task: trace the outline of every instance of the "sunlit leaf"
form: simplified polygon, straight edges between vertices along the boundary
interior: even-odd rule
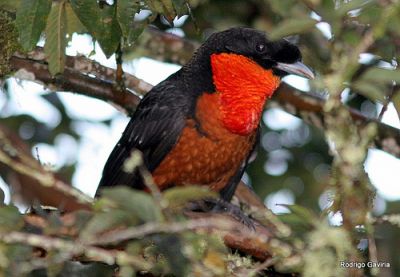
[[[41,34],[45,27],[47,18],[51,8],[52,0],[21,0],[21,3],[17,11],[16,16],[16,25],[19,32],[19,41],[23,48],[28,51],[33,49],[36,45],[39,39]]]
[[[128,211],[116,210],[115,209],[104,213],[95,214],[90,220],[80,234],[80,238],[83,240],[87,240],[92,238],[101,233],[116,227],[124,226],[133,225],[138,222],[137,217]]]
[[[60,2],[54,2],[51,9],[47,22],[46,29],[45,28],[46,40],[44,50],[47,56],[48,61],[49,65],[49,70],[52,75],[55,75],[64,71],[65,58],[66,36],[66,11],[65,7],[66,3],[64,1]]]
[[[168,202],[168,207],[173,209],[178,207],[182,207],[190,201],[200,200],[200,199],[217,197],[216,193],[204,187],[194,186],[190,186],[186,187],[176,187],[166,190],[163,195]]]
[[[162,221],[162,216],[161,212],[151,196],[146,192],[134,190],[127,187],[117,187],[110,189],[104,189],[102,192],[103,197],[109,200],[117,207],[123,210],[129,211],[141,219],[146,222],[153,221]]]
[[[288,19],[282,22],[272,30],[272,31],[269,35],[272,40],[274,40],[287,36],[302,33],[311,30],[317,22],[316,20],[306,17],[308,18],[304,18]]]

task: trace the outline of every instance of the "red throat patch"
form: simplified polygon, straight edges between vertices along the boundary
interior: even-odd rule
[[[272,70],[267,70],[263,68],[251,59],[241,55],[228,53],[222,53],[211,55],[211,63],[213,75],[213,80],[217,91],[220,95],[220,110],[222,122],[227,129],[233,133],[241,135],[248,135],[254,131],[258,126],[265,101],[271,96],[280,84],[280,78],[274,75]]]

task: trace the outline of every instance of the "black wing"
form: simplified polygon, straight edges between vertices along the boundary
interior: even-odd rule
[[[136,149],[140,150],[143,154],[144,163],[150,172],[154,170],[177,142],[184,127],[188,114],[193,103],[193,99],[183,91],[174,75],[163,82],[154,87],[141,101],[117,144],[110,155],[105,165],[99,187],[120,185],[121,184],[132,186],[138,188],[142,186],[140,179],[137,172],[129,173],[125,172],[122,168],[126,159],[130,157],[132,150]]]

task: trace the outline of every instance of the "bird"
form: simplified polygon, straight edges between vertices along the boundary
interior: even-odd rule
[[[182,68],[155,86],[144,96],[131,118],[120,139],[112,151],[104,167],[99,188],[123,185],[142,190],[146,188],[138,170],[131,172],[124,169],[124,163],[137,151],[141,151],[144,165],[151,174],[155,185],[162,191],[172,187],[196,185],[205,186],[219,194],[222,201],[229,202],[232,198],[259,140],[260,130],[260,121],[265,103],[276,91],[283,77],[289,74],[293,74],[312,79],[314,75],[311,69],[302,63],[302,56],[298,47],[285,39],[271,41],[265,32],[245,27],[235,27],[213,34],[204,42]]]

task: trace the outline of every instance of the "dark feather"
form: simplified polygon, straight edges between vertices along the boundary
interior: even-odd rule
[[[129,158],[133,150],[137,149],[142,152],[145,165],[150,172],[154,170],[177,142],[184,127],[187,118],[190,117],[190,111],[195,102],[189,93],[185,92],[182,82],[176,82],[176,75],[181,73],[178,72],[156,86],[145,96],[138,106],[136,110],[117,144],[110,155],[105,165],[99,187],[121,185],[126,185],[141,189],[142,184],[137,172],[128,173],[123,170],[124,161]]]

